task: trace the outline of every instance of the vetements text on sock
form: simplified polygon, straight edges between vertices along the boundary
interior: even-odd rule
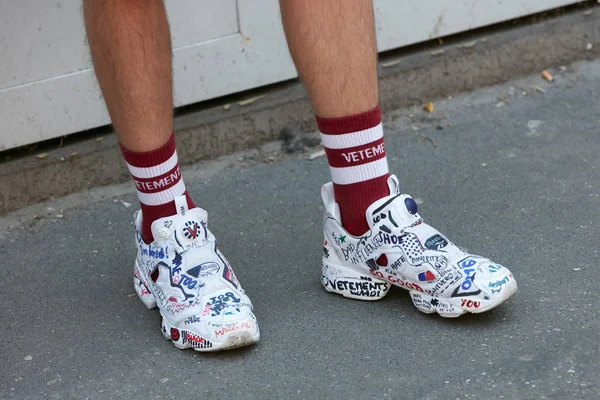
[[[149,193],[154,191],[167,189],[177,183],[181,178],[181,172],[179,166],[176,166],[174,169],[166,174],[151,178],[141,179],[134,176],[134,182],[137,189],[142,192]]]
[[[371,159],[381,155],[385,154],[385,143],[380,143],[379,145],[368,148],[363,150],[359,150],[346,153],[341,153],[345,160],[349,163],[361,161]]]

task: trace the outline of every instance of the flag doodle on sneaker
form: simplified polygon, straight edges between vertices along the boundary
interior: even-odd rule
[[[426,272],[419,273],[418,277],[419,281],[432,281],[436,279],[435,275],[431,272],[430,271],[426,271]]]
[[[420,241],[417,236],[413,233],[405,233],[401,238],[400,246],[407,256],[413,257],[423,254],[424,249]]]

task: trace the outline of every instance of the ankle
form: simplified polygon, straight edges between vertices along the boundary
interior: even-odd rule
[[[141,211],[142,215],[141,222],[140,233],[144,242],[148,244],[154,241],[154,238],[152,232],[152,224],[158,219],[172,216],[178,213],[174,201],[171,202],[157,206],[149,206],[141,203]],[[196,207],[187,190],[184,194],[186,198],[189,210]]]

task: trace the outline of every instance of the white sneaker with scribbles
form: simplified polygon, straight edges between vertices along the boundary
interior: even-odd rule
[[[324,253],[322,264],[322,283],[327,290],[351,298],[363,300],[378,300],[385,296],[393,284],[408,290],[414,305],[424,313],[437,313],[444,317],[457,317],[465,313],[479,313],[490,310],[504,302],[517,291],[517,284],[512,273],[506,268],[483,257],[465,253],[434,228],[424,223],[417,211],[417,205],[411,197],[400,193],[397,178],[392,175],[388,180],[390,195],[375,202],[365,211],[370,230],[361,237],[352,236],[341,226],[339,209],[334,199],[332,183],[322,186],[322,195],[326,210],[324,218]]]
[[[180,349],[192,348],[198,351],[216,351],[249,345],[258,342],[260,335],[252,304],[239,283],[229,263],[218,249],[216,240],[207,227],[207,213],[201,208],[188,209],[185,195],[175,199],[178,214],[154,221],[151,228],[155,240],[150,244],[145,244],[140,235],[141,213],[136,213],[136,240],[138,251],[134,272],[134,287],[141,301],[150,309],[158,306],[162,319],[162,334]]]

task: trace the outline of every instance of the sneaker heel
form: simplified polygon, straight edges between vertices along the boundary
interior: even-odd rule
[[[322,263],[322,284],[327,291],[343,295],[344,297],[361,300],[372,301],[378,300],[384,297],[390,289],[392,284],[368,275],[362,274],[347,267],[336,265],[331,263],[324,257]]]
[[[134,288],[138,297],[145,306],[149,309],[156,308],[157,304],[153,294],[149,290],[146,283],[141,276],[141,272],[136,262],[134,269],[134,275],[133,279],[134,283]]]

